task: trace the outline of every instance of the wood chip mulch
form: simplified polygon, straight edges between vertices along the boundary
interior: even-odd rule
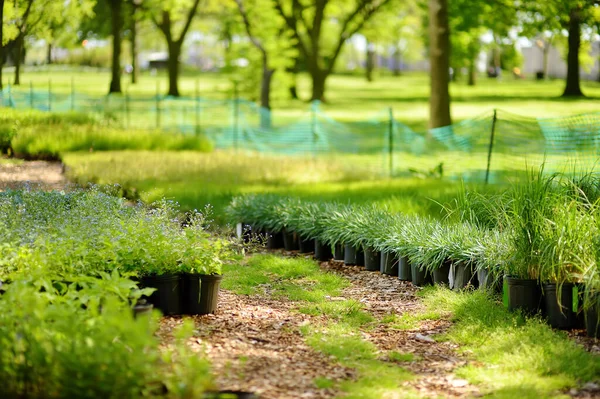
[[[63,164],[59,162],[37,161],[27,161],[19,164],[15,163],[0,164],[0,191],[8,189],[21,189],[27,186],[35,187],[36,189],[51,190],[62,190],[69,184],[64,175],[64,168]]]
[[[219,389],[252,392],[259,394],[261,399],[290,398],[333,398],[342,394],[333,388],[318,389],[313,381],[320,376],[336,381],[352,379],[356,376],[354,370],[341,366],[337,361],[313,350],[305,344],[299,329],[304,325],[325,322],[322,317],[304,315],[294,310],[297,304],[279,299],[272,299],[265,295],[244,296],[221,290],[219,307],[215,315],[194,317],[197,331],[191,345],[199,351],[204,351],[211,360]],[[415,375],[415,379],[400,384],[418,391],[425,397],[472,397],[478,395],[478,390],[465,380],[455,377],[452,371],[468,362],[456,354],[454,344],[435,342],[430,336],[443,332],[450,325],[446,320],[423,322],[417,330],[394,330],[384,323],[376,323],[375,327],[362,331],[362,337],[379,347],[381,359],[387,359],[386,352],[413,353],[415,360],[398,364]],[[415,294],[418,288],[394,278],[375,273],[367,272],[357,267],[346,267],[339,262],[321,263],[323,269],[342,275],[350,280],[351,286],[344,290],[343,296],[331,300],[353,299],[363,304],[365,310],[370,313],[378,320],[391,313],[401,314],[421,310]],[[159,334],[166,336],[173,327],[182,322],[180,317],[164,317]],[[404,390],[400,385],[399,394]]]

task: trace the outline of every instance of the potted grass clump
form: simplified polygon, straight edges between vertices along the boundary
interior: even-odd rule
[[[324,229],[324,226],[327,222],[327,217],[329,204],[319,203],[302,203],[301,212],[296,213],[295,218],[290,218],[289,222],[300,235],[300,253],[307,253],[314,252],[314,258],[320,261],[329,261],[333,256],[331,245],[327,244],[320,238]]]
[[[409,218],[406,218],[404,228],[398,244],[399,249],[402,254],[407,257],[411,268],[410,274],[412,283],[417,286],[427,285],[433,283],[433,277],[431,273],[431,268],[426,262],[429,238],[435,231],[440,230],[441,226],[440,222],[424,217],[413,216]]]
[[[346,226],[346,221],[352,216],[352,208],[348,205],[333,203],[326,208],[325,220],[323,223],[323,229],[318,239],[324,243],[334,247],[334,260],[343,261],[348,261],[348,264],[356,264],[355,252],[346,254],[346,248],[349,248],[343,240],[344,234],[345,236],[344,230]]]
[[[553,214],[557,206],[560,206],[560,190],[556,182],[558,175],[544,176],[542,167],[538,172],[529,174],[526,182],[513,186],[509,193],[508,204],[504,210],[504,216],[509,227],[514,249],[513,257],[506,266],[505,275],[505,286],[509,310],[519,310],[532,315],[543,310],[542,290],[539,284],[541,264],[540,254],[544,248],[543,231],[548,220],[552,220]]]
[[[551,219],[549,218],[541,231],[543,244],[540,253],[540,279],[542,286],[546,316],[550,325],[555,328],[568,329],[575,326],[578,309],[573,306],[577,297],[575,293],[575,284],[579,282],[584,272],[589,266],[594,264],[594,241],[598,235],[598,230],[593,216],[586,207],[582,207],[580,201],[573,199],[569,200],[565,198],[564,202],[558,202]]]
[[[369,271],[381,271],[381,267],[382,249],[385,243],[393,233],[394,228],[398,223],[398,218],[389,214],[389,211],[373,206],[366,211],[366,217],[368,221],[362,232],[362,239],[364,251],[365,269]],[[388,267],[383,271],[387,274],[392,274],[392,267]],[[389,263],[383,262],[387,265]]]
[[[513,254],[512,239],[508,233],[503,232],[493,229],[494,230],[482,231],[481,236],[475,238],[472,256],[476,271],[476,275],[479,289],[500,293],[502,290],[502,280],[504,272],[508,264],[509,260],[513,258]]]
[[[355,264],[359,266],[365,266],[366,258],[366,254],[368,254],[369,259],[369,270],[375,267],[373,264],[380,259],[374,247],[374,232],[378,229],[385,228],[386,218],[386,213],[372,205],[370,206],[354,206],[347,217],[345,225],[341,235],[341,239],[345,245],[345,264]]]
[[[286,230],[291,231],[297,234],[296,242],[299,253],[312,253],[315,249],[315,243],[312,231],[313,230],[308,227],[310,223],[315,223],[315,214],[316,204],[310,203],[306,203],[295,200],[287,200],[285,207],[286,211],[284,215],[285,219]]]
[[[229,222],[238,226],[238,236],[240,236],[246,241],[263,241],[266,236],[266,245],[268,249],[278,249],[283,247],[283,236],[281,231],[272,229],[267,225],[267,221],[270,215],[271,210],[280,199],[272,195],[247,195],[233,198],[226,210]]]

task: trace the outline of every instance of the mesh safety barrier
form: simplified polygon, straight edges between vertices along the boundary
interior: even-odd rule
[[[197,97],[174,97],[161,96],[135,97],[126,95],[94,96],[77,93],[54,93],[50,91],[18,90],[8,87],[0,92],[0,106],[18,109],[33,109],[56,112],[76,111],[96,114],[112,119],[126,129],[157,129],[177,133],[206,135],[218,149],[231,149],[281,155],[327,158],[379,175],[439,177],[477,181],[500,182],[544,163],[546,171],[576,172],[597,170],[600,147],[600,112],[566,117],[548,118],[536,118],[520,116],[503,111],[494,111],[444,127],[417,133],[394,118],[391,109],[380,112],[368,120],[356,122],[342,122],[334,120],[321,111],[318,102],[314,102],[304,113],[295,119],[285,118],[277,119],[275,113],[243,99],[215,100]]]

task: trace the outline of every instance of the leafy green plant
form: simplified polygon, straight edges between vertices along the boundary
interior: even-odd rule
[[[0,300],[0,378],[3,382],[0,387],[0,396],[40,398],[50,396],[58,398],[86,398],[109,397],[131,398],[148,397],[196,397],[213,384],[208,362],[196,353],[190,354],[182,339],[168,348],[161,349],[154,333],[158,327],[157,316],[134,318],[131,308],[132,304],[144,291],[136,290],[134,283],[115,274],[103,275],[101,279],[72,276],[64,276],[71,284],[56,284],[53,275],[36,274],[13,281]]]

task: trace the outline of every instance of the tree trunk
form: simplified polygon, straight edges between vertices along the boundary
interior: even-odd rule
[[[366,56],[366,79],[369,83],[373,81],[373,73],[375,66],[375,47],[372,43],[368,42],[367,41]]]
[[[566,82],[566,86],[562,96],[583,96],[580,86],[579,61],[579,52],[581,39],[580,12],[579,8],[574,8],[570,13],[568,35],[567,75]]]
[[[471,60],[469,63],[468,72],[468,85],[471,86],[475,86],[476,84],[476,75],[475,60]]]
[[[266,128],[271,128],[271,117],[270,94],[272,80],[275,70],[273,69],[269,69],[267,65],[263,65],[263,71],[261,83],[261,107],[263,108],[261,111],[261,127]]]
[[[52,51],[53,47],[51,42],[49,41],[48,40],[47,48],[46,61],[48,65],[52,64],[53,62]]]
[[[121,84],[121,67],[120,63],[122,42],[121,33],[123,25],[122,0],[110,0],[111,16],[111,32],[113,40],[113,44],[111,78],[109,93],[122,93]]]
[[[15,68],[14,86],[20,85],[20,74],[23,57],[24,34],[20,32],[15,41],[14,58]]]
[[[312,88],[311,101],[320,101],[325,102],[324,96],[325,90],[325,84],[327,76],[325,72],[318,68],[310,70],[312,81]]]
[[[169,85],[168,94],[169,96],[178,97],[180,96],[178,88],[179,64],[179,59],[181,48],[181,42],[168,42],[168,50],[169,54],[168,65]]]
[[[297,84],[297,77],[300,67],[300,60],[298,55],[294,60],[294,65],[290,67],[287,71],[291,75],[292,81],[289,87],[289,93],[291,98],[294,99],[298,99]]]
[[[398,46],[396,46],[394,54],[394,62],[393,75],[396,76],[400,76],[401,74],[401,52]]]
[[[131,74],[131,83],[135,85],[138,81],[138,77],[139,73],[138,68],[138,53],[137,32],[138,28],[137,13],[137,6],[134,1],[133,4],[131,26],[131,36],[130,40],[131,50],[131,68],[132,66]]]
[[[4,57],[3,36],[3,28],[4,24],[3,22],[4,6],[5,0],[0,0],[0,90],[4,89],[3,88],[3,81],[2,70],[4,62]]]
[[[431,81],[430,108],[430,128],[451,125],[450,108],[449,81],[450,55],[450,33],[448,19],[448,7],[447,0],[429,0],[429,16],[430,22],[429,26],[430,44],[430,77]]]

